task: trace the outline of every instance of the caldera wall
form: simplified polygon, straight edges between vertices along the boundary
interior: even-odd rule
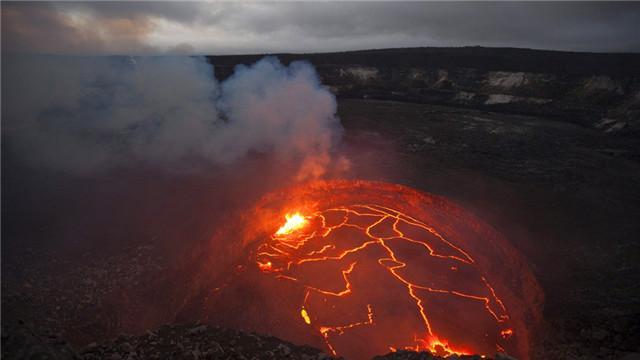
[[[640,54],[612,54],[578,53],[521,49],[468,47],[464,48],[427,48],[374,50],[338,53],[300,55],[284,54],[276,55],[285,63],[297,60],[307,60],[315,65],[323,83],[340,98],[366,98],[425,103],[476,108],[484,110],[546,116],[600,129],[606,132],[637,132],[640,128],[640,65]],[[216,68],[216,75],[223,78],[229,75],[235,65],[252,61],[257,56],[226,56],[209,58]]]

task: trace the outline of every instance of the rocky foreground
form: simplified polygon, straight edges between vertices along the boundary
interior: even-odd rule
[[[37,334],[25,324],[20,322],[9,325],[3,324],[2,347],[2,359],[84,359],[88,360],[105,359],[113,360],[130,359],[182,359],[187,360],[210,359],[228,359],[247,360],[270,359],[293,359],[308,360],[335,359],[322,351],[308,346],[298,346],[274,337],[198,324],[166,325],[140,336],[119,335],[116,339],[99,344],[92,343],[77,352],[64,340],[53,334]],[[399,351],[375,357],[374,360],[418,360],[443,359],[427,352]],[[450,356],[448,359],[486,359],[479,356],[464,356]],[[505,355],[497,354],[496,359],[508,360],[513,359]]]
[[[115,294],[128,293],[132,296],[150,278],[163,276],[162,259],[152,245],[123,248],[119,255],[98,257],[85,254],[70,261],[56,252],[27,251],[19,255],[13,253],[14,267],[4,263],[2,307],[2,359],[88,359],[132,360],[137,359],[236,359],[240,360],[277,359],[294,359],[309,360],[334,358],[321,350],[308,346],[299,346],[274,337],[194,323],[166,325],[147,325],[142,319],[137,326],[128,326],[120,316],[116,316],[106,300]],[[440,359],[428,353],[401,351],[377,357],[376,359]],[[137,312],[140,319],[145,318],[142,307],[127,302]],[[464,356],[465,359],[480,359],[480,356]],[[139,335],[126,335],[127,329]],[[145,332],[142,328],[154,329]]]

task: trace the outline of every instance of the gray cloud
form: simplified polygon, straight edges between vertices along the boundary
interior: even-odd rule
[[[588,51],[640,51],[640,41],[637,35],[637,25],[640,21],[640,3],[590,2],[368,2],[284,2],[276,3],[254,2],[243,3],[217,2],[82,2],[46,4],[16,4],[3,2],[3,41],[3,49],[36,52],[85,53],[153,53],[172,51],[216,54],[264,52],[305,52],[415,46],[456,46],[473,45],[527,47],[549,49]],[[79,13],[92,20],[84,24],[71,21]],[[15,16],[17,10],[23,16]]]
[[[146,53],[155,51],[145,41],[145,37],[153,30],[154,25],[146,15],[142,15],[130,17],[88,17],[74,16],[70,13],[59,9],[56,3],[26,3],[16,3],[2,4],[2,52],[19,53],[72,54]]]

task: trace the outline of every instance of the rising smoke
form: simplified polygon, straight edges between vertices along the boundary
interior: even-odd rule
[[[266,153],[295,164],[298,168],[298,180],[322,176],[331,164],[331,152],[340,137],[342,129],[336,114],[336,98],[321,84],[313,66],[304,62],[295,62],[286,67],[273,57],[267,57],[250,66],[238,66],[233,75],[220,84],[215,78],[212,67],[202,57],[89,57],[13,56],[3,59],[3,121],[4,140],[11,150],[36,167],[54,169],[77,174],[92,174],[116,167],[131,166],[141,163],[174,171],[192,170],[204,166],[218,166],[232,163],[252,153]]]

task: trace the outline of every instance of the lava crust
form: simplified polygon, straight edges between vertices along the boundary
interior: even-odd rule
[[[232,236],[242,239],[244,250],[236,252],[239,259],[226,276],[209,283],[201,301],[201,317],[210,323],[272,334],[287,340],[325,348],[327,352],[353,359],[366,358],[396,350],[428,351],[436,355],[509,353],[520,358],[528,358],[531,332],[540,319],[541,290],[524,260],[503,237],[488,225],[446,199],[399,185],[377,182],[340,180],[315,182],[268,194],[252,209],[241,214],[212,240],[212,245]]]

